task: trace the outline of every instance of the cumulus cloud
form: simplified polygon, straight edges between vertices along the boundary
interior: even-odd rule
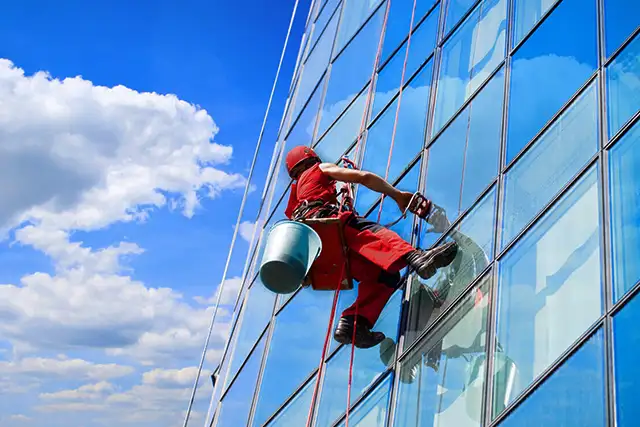
[[[251,242],[255,228],[255,222],[248,221],[244,221],[240,223],[238,233],[239,231],[239,234],[246,242],[251,243]]]
[[[162,387],[182,387],[192,385],[197,375],[197,367],[188,367],[181,369],[156,369],[144,373],[142,379],[142,384],[154,385]],[[206,377],[206,373],[202,376]]]
[[[13,421],[30,421],[31,419],[31,418],[25,415],[21,414],[15,414],[10,416],[9,415],[9,419]]]
[[[222,306],[226,306],[234,304],[242,285],[242,277],[234,277],[232,278],[226,279],[222,285],[218,286],[216,293],[209,298],[195,297],[195,300],[199,303],[204,305],[215,304],[217,300],[218,293],[222,292],[219,304]]]
[[[105,381],[102,381],[97,383],[84,385],[76,389],[66,390],[50,393],[40,393],[39,398],[47,400],[97,400],[105,398],[109,394],[115,391],[115,386],[109,382]]]
[[[5,375],[22,375],[34,377],[40,379],[55,377],[62,378],[84,379],[95,380],[103,380],[121,377],[128,375],[134,372],[133,367],[114,364],[97,364],[81,359],[68,359],[64,360],[41,358],[26,358],[18,361],[4,362],[0,362],[0,374]]]

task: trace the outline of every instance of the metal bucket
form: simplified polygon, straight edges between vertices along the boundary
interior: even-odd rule
[[[315,260],[322,250],[322,243],[317,233],[309,226],[299,222],[284,220],[275,224],[269,232],[260,269],[260,278],[265,287],[276,294],[288,294],[294,292],[301,284]]]

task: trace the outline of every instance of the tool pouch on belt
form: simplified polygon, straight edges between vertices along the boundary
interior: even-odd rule
[[[319,235],[323,243],[323,249],[320,255],[314,262],[302,286],[310,286],[315,290],[335,290],[339,287],[343,290],[353,289],[353,283],[350,275],[347,249],[343,231],[344,219],[338,206],[320,201],[309,202],[305,201],[292,213],[292,220],[302,222],[313,228]],[[349,215],[350,211],[345,213]]]

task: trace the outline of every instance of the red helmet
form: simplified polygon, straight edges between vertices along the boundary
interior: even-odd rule
[[[314,158],[320,161],[319,156],[310,147],[304,146],[296,146],[287,153],[285,161],[288,173],[291,177],[291,172],[299,163],[308,159]]]

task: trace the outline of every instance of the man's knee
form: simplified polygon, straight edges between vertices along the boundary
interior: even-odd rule
[[[400,272],[396,272],[392,273],[386,270],[382,270],[378,278],[379,282],[391,288],[395,289],[399,286],[401,278]]]

